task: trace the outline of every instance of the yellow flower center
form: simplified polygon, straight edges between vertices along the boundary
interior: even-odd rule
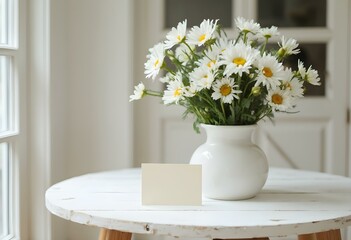
[[[264,67],[262,71],[263,75],[267,77],[272,77],[273,75],[272,70],[270,68],[266,67]]]
[[[201,42],[206,38],[206,34],[202,34],[204,35],[202,35],[197,39]]]
[[[236,57],[238,58],[234,58],[233,61],[234,64],[241,65],[241,66],[245,64],[246,62],[246,60],[245,59],[241,57]]]
[[[212,60],[206,65],[210,68],[216,63],[216,60]]]
[[[230,94],[232,90],[230,86],[227,84],[225,84],[220,87],[220,92],[222,96],[226,96]]]
[[[271,100],[272,98],[272,102],[275,104],[280,105],[283,103],[283,97],[281,95],[277,94],[273,94]]]
[[[154,64],[154,68],[155,66],[156,68],[159,63],[159,60],[157,59]]]
[[[174,92],[174,97],[177,97],[181,95],[181,88],[177,88]]]
[[[182,40],[180,35],[178,35],[177,38],[178,41],[180,42]]]

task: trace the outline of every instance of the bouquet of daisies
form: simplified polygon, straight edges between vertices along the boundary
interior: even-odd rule
[[[181,22],[166,35],[166,40],[157,44],[149,50],[145,67],[145,77],[155,79],[161,71],[165,73],[158,80],[167,85],[164,91],[155,91],[147,89],[142,82],[135,87],[134,94],[130,96],[130,101],[138,100],[147,95],[160,97],[165,105],[177,104],[185,107],[184,116],[191,115],[195,116],[194,129],[197,130],[200,123],[215,125],[245,125],[254,124],[265,118],[273,118],[275,112],[291,112],[295,105],[297,99],[303,97],[305,87],[305,83],[320,85],[320,79],[316,70],[310,67],[306,69],[303,62],[298,59],[298,69],[294,70],[284,66],[284,61],[288,56],[300,53],[297,41],[293,39],[286,39],[283,35],[275,50],[266,48],[269,39],[279,35],[277,27],[263,28],[256,22],[239,17],[235,21],[237,32],[235,39],[228,39],[226,33],[218,24],[218,20],[205,20],[198,26],[193,26],[187,34],[187,20]]]

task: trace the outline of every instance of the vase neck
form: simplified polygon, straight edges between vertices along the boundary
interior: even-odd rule
[[[217,143],[221,141],[228,142],[252,143],[252,134],[257,127],[257,125],[253,125],[227,126],[204,125],[203,125],[202,126],[205,130],[207,135],[207,139],[206,142],[209,143]]]

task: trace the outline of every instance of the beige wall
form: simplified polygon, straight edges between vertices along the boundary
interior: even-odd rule
[[[132,3],[127,0],[106,0],[102,1],[94,0],[50,0],[50,62],[51,84],[50,89],[51,105],[51,163],[52,169],[51,178],[53,183],[66,178],[92,172],[110,170],[132,166],[132,105],[128,102],[130,93],[132,89],[132,38],[131,34],[132,28]],[[52,216],[52,239],[62,240],[97,239],[98,229],[68,222]]]
[[[67,149],[67,116],[68,112],[67,105],[68,94],[67,90],[68,86],[67,59],[68,53],[66,49],[67,47],[67,31],[66,27],[67,23],[66,1],[51,1],[50,10],[50,20],[51,18],[50,27],[50,66],[51,72],[50,87],[51,101],[50,108],[52,109],[51,114],[51,157],[51,183],[59,182],[67,177],[68,158]],[[67,239],[67,222],[52,215],[51,224],[52,224],[51,233],[53,240]]]

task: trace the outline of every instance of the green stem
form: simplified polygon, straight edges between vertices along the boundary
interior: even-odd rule
[[[222,98],[220,101],[221,105],[222,113],[223,111],[223,116],[227,116],[226,115],[224,107],[224,104],[222,100]],[[225,122],[224,121],[224,123],[225,123]]]
[[[241,37],[242,36],[242,32],[240,32],[237,38],[236,38],[234,43],[236,44]]]
[[[238,75],[238,82],[237,80],[238,84],[237,84],[239,89],[241,90],[241,81],[242,79],[240,75]],[[240,103],[241,95],[245,93],[243,92],[238,94],[239,98],[238,103]]]
[[[266,36],[266,39],[264,43],[261,48],[261,54],[262,56],[264,52],[267,44],[268,43],[268,39]]]
[[[183,42],[188,48],[194,56],[195,55],[196,55],[192,48],[189,46],[191,45],[189,45],[185,42]]]
[[[233,119],[233,123],[231,124],[235,124],[236,120],[235,117],[236,117],[235,110],[235,101],[232,101],[231,108],[231,112],[233,116],[232,119]]]
[[[197,117],[201,119],[200,121],[206,124],[208,124],[208,122],[206,122],[206,120],[197,108],[195,108],[196,113]]]
[[[216,104],[206,90],[205,92],[204,90],[204,94],[202,95],[198,95],[199,97],[200,98],[204,100],[208,105],[209,103],[210,108],[216,112],[219,118],[219,121],[222,121],[224,124],[226,121],[225,115],[223,115],[221,111],[219,111],[216,105]]]
[[[161,68],[166,70],[168,72],[175,76],[177,74],[172,70],[165,64],[161,67]]]
[[[249,32],[245,31],[244,32],[244,42],[246,45],[247,41],[247,33]]]
[[[241,89],[240,87],[241,83],[241,77],[242,76],[238,75],[238,82],[237,80],[238,84],[238,88]]]
[[[163,97],[163,93],[157,91],[149,90],[145,90],[144,92],[146,95],[159,97]]]
[[[245,94],[247,90],[247,88],[250,84],[251,83],[256,81],[256,77],[253,78],[253,79],[246,83],[248,84],[245,85],[244,92],[243,90],[242,94]],[[250,94],[251,96],[251,93]]]
[[[256,122],[260,121],[261,120],[269,114],[272,113],[272,109],[268,109],[270,110],[265,113],[260,117],[258,119]],[[259,116],[261,114],[260,112]]]

